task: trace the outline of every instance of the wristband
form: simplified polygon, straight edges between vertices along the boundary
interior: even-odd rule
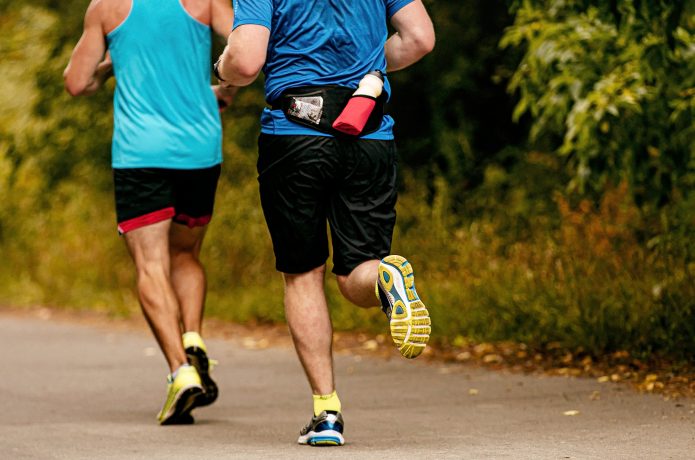
[[[213,72],[216,78],[220,81],[224,82],[225,80],[220,76],[219,71],[219,67],[221,60],[219,59],[214,63],[213,68]]]

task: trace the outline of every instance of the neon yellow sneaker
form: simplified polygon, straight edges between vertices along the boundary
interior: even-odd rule
[[[403,256],[391,255],[381,260],[378,268],[377,295],[381,302],[382,309],[389,319],[392,339],[402,355],[406,358],[412,359],[420,355],[424,350],[429,339],[431,331],[431,321],[428,310],[416,292],[412,266]]]
[[[211,377],[210,372],[215,361],[208,358],[206,347],[200,335],[196,332],[187,332],[183,334],[183,345],[189,362],[197,371],[200,377],[204,390],[203,394],[197,397],[195,405],[197,407],[210,405],[218,398],[218,387]]]
[[[174,379],[170,374],[168,377],[167,397],[164,405],[157,417],[161,425],[180,424],[185,424],[194,423],[190,413],[194,406],[196,398],[203,393],[203,389],[201,380],[195,368],[189,365],[183,365],[178,370]]]

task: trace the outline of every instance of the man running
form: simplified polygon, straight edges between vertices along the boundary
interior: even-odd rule
[[[332,357],[332,325],[323,288],[328,253],[326,222],[330,224],[335,275],[342,294],[357,306],[372,307],[379,302],[389,320],[392,338],[403,356],[413,359],[422,352],[431,334],[429,313],[415,291],[412,267],[404,257],[389,254],[395,219],[396,187],[396,150],[392,134],[393,120],[383,114],[384,97],[372,97],[374,109],[360,137],[349,137],[332,127],[361,79],[369,73],[383,81],[385,95],[391,91],[385,72],[400,70],[418,61],[434,47],[434,29],[421,0],[242,0],[235,2],[235,25],[227,46],[215,68],[221,83],[241,87],[254,81],[263,66],[267,101],[272,107],[262,113],[258,165],[261,201],[275,252],[277,269],[284,274],[286,317],[295,347],[313,391],[314,412],[311,422],[300,432],[299,443],[313,445],[343,445],[341,404],[335,390]],[[387,19],[397,31],[387,41]]]
[[[233,13],[229,0],[92,0],[85,15],[84,30],[64,74],[66,90],[73,96],[88,95],[97,91],[113,71],[117,79],[114,101],[114,126],[112,156],[118,226],[136,266],[138,294],[142,309],[170,368],[167,397],[157,419],[162,424],[192,423],[191,409],[210,404],[218,397],[217,386],[210,376],[205,344],[200,336],[206,288],[205,272],[198,258],[207,225],[212,216],[216,187],[220,172],[222,135],[218,106],[224,107],[232,102],[235,90],[210,86],[211,28],[226,40],[233,25]]]

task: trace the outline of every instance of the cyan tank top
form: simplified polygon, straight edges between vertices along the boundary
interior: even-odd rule
[[[211,167],[222,162],[221,144],[222,140],[221,124],[216,99],[210,86],[211,29],[189,15],[179,0],[132,0],[131,10],[125,21],[106,36],[116,75],[116,88],[114,100],[114,130],[112,148],[112,167],[117,168],[148,168],[195,169]]]

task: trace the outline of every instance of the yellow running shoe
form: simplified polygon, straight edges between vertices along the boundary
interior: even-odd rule
[[[206,347],[200,335],[196,332],[185,332],[182,338],[185,351],[189,362],[197,371],[199,375],[205,392],[197,397],[195,405],[198,407],[210,405],[218,398],[218,387],[210,375],[214,361],[208,358]]]
[[[429,339],[431,331],[431,320],[427,309],[415,290],[414,276],[412,266],[403,256],[391,255],[381,260],[378,269],[377,293],[382,305],[382,309],[389,319],[392,339],[402,355],[406,358],[412,359],[420,355],[424,350]]]
[[[168,377],[167,397],[164,405],[157,417],[161,425],[180,424],[189,424],[194,422],[189,412],[193,409],[196,398],[203,393],[203,389],[201,380],[195,368],[189,365],[183,365],[178,370],[174,379],[170,374]]]

